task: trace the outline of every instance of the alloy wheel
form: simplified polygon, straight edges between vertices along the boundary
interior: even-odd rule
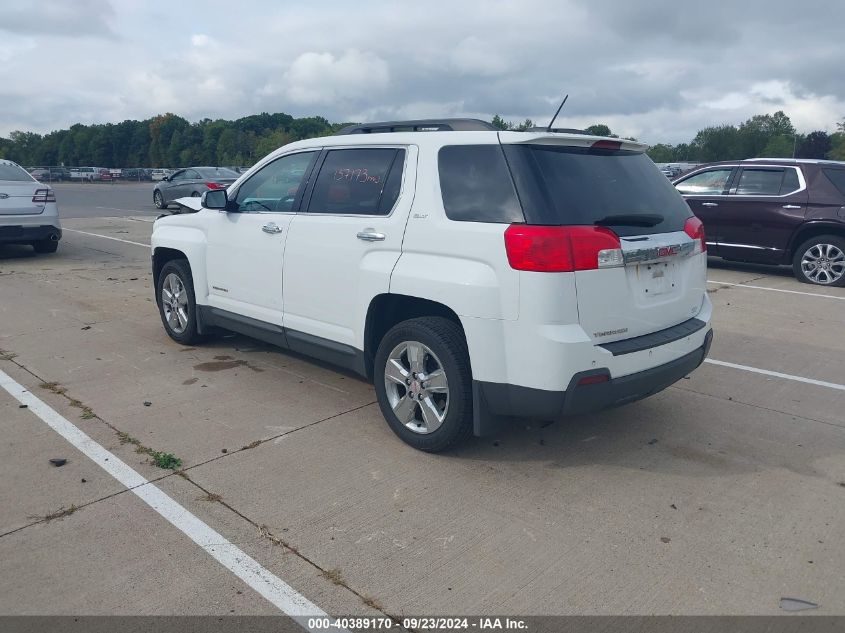
[[[421,434],[430,434],[440,428],[448,412],[449,404],[449,388],[448,379],[442,364],[438,358],[430,348],[418,341],[405,341],[396,346],[389,355],[385,367],[384,380],[387,397],[392,410],[402,424],[411,431]]]
[[[173,332],[177,334],[181,334],[185,332],[188,324],[188,301],[187,292],[183,283],[180,277],[174,273],[170,273],[165,278],[162,284],[161,295],[161,300],[166,322]]]
[[[833,244],[822,243],[810,246],[803,255],[801,261],[801,269],[806,278],[816,284],[827,285],[838,282],[845,274],[845,253],[837,246]]]

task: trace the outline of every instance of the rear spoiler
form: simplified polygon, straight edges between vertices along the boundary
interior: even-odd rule
[[[500,143],[505,144],[525,144],[556,145],[578,147],[601,147],[612,148],[642,153],[649,149],[649,145],[625,139],[570,133],[538,131],[534,132],[521,132],[501,131],[499,135]]]

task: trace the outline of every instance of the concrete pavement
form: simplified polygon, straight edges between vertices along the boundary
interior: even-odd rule
[[[237,335],[187,349],[166,338],[152,298],[148,248],[151,224],[145,214],[65,219],[67,231],[56,256],[33,256],[25,247],[0,247],[0,368],[327,613],[443,614],[468,613],[560,614],[777,614],[782,595],[820,603],[819,614],[845,614],[845,547],[839,534],[845,517],[844,392],[708,365],[656,397],[615,410],[547,426],[529,423],[438,457],[413,451],[394,437],[380,416],[371,386],[346,373]],[[45,426],[42,421],[0,390],[0,416],[4,428],[0,531],[0,613],[266,613],[274,608]],[[813,294],[801,295],[711,284],[716,330],[712,358],[842,384],[842,331],[845,291],[801,285],[778,270],[717,265],[710,279]],[[184,476],[155,467],[138,446],[179,456]],[[71,515],[45,522],[43,516],[74,504]],[[63,454],[70,462],[57,469],[46,460]]]

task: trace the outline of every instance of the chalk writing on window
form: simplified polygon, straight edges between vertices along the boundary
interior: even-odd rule
[[[333,180],[353,183],[372,184],[379,184],[381,180],[381,175],[369,175],[367,168],[339,168],[334,171]]]

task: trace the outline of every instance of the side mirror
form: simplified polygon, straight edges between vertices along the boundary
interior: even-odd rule
[[[169,177],[166,175],[164,175],[161,180],[164,181],[169,181]]]
[[[226,189],[217,189],[215,190],[209,190],[203,193],[201,199],[201,205],[205,208],[210,209],[225,210],[228,205],[228,198]]]

